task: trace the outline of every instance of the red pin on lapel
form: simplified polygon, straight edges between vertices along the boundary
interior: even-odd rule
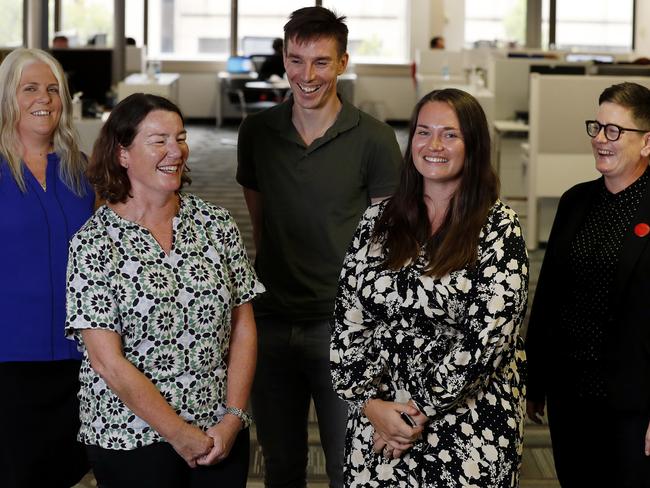
[[[643,237],[647,236],[650,232],[650,226],[646,223],[638,223],[634,228],[634,233],[639,237]]]

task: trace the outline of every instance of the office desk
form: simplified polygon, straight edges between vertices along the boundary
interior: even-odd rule
[[[286,91],[290,89],[290,85],[288,81],[283,79],[278,81],[250,81],[246,82],[244,86],[251,89],[270,90],[284,90]]]
[[[179,81],[180,75],[177,73],[161,73],[157,75],[155,79],[150,79],[146,74],[136,73],[128,76],[118,84],[117,100],[118,102],[130,95],[134,93],[147,93],[161,96],[166,98],[178,105],[179,101]]]
[[[217,83],[216,120],[217,126],[221,126],[225,118],[230,118],[239,119],[242,115],[241,107],[239,103],[233,103],[228,94],[236,89],[248,88],[269,89],[267,88],[284,90],[283,95],[289,91],[289,83],[285,80],[274,82],[258,80],[257,73],[249,73],[237,74],[225,72],[219,72],[217,78]],[[354,104],[355,92],[355,86],[357,78],[356,73],[344,73],[338,77],[337,84],[337,90],[343,98]]]

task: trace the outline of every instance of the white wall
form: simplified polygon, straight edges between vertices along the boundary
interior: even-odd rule
[[[397,66],[373,67],[361,67],[357,68],[357,82],[355,88],[355,104],[363,110],[382,120],[409,120],[412,109],[416,101],[415,88],[413,80],[410,75],[410,68]]]
[[[464,44],[464,18],[465,2],[461,0],[411,0],[410,19],[410,51],[411,61],[415,58],[415,49],[428,50],[430,38],[441,33],[446,39],[447,50],[461,50]],[[356,91],[356,103],[360,105],[365,102],[369,106],[374,105],[387,119],[408,120],[412,107],[415,102],[415,89],[408,69],[402,64],[403,69],[398,73],[393,70],[388,75],[381,67],[365,69],[359,67]],[[183,75],[180,84],[180,99],[181,107],[189,117],[203,117],[214,116],[214,105],[212,101],[216,96],[216,71],[214,71],[214,84],[207,74],[192,76],[185,80]],[[642,19],[650,19],[650,2],[642,1],[637,3],[636,47],[638,56],[650,56],[650,28]],[[183,69],[169,69],[164,65],[163,70],[184,73]],[[201,93],[201,97],[196,97],[196,93]]]
[[[650,2],[644,0],[636,2],[636,18],[635,41],[635,50],[639,57],[641,56],[650,57],[650,28],[647,21],[650,17]]]

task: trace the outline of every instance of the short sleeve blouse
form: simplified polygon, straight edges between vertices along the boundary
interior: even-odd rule
[[[226,360],[229,348],[232,309],[249,301],[264,290],[253,271],[236,224],[226,210],[209,204],[190,194],[181,196],[180,212],[173,220],[174,239],[170,255],[165,254],[148,230],[133,222],[123,219],[107,206],[101,207],[71,241],[68,269],[66,336],[78,340],[84,355],[80,376],[80,406],[81,426],[79,438],[84,443],[111,449],[132,449],[160,441],[159,434],[129,410],[92,368],[80,333],[81,329],[101,329],[113,331],[121,336],[124,356],[152,381],[175,411],[187,421],[204,428],[214,425],[224,415],[227,374]]]

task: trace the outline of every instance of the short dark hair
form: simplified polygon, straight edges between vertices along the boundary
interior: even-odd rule
[[[644,130],[650,129],[650,90],[644,86],[630,82],[621,83],[613,85],[605,89],[601,94],[598,101],[600,105],[606,102],[614,103],[630,110],[634,120]]]
[[[316,40],[322,38],[333,38],[337,44],[337,51],[339,56],[343,56],[347,50],[348,28],[344,22],[346,18],[345,16],[339,16],[334,12],[326,8],[318,6],[300,8],[291,13],[289,20],[284,27],[284,49],[286,51],[289,40],[294,40],[300,43]]]
[[[277,54],[281,54],[283,49],[284,43],[282,38],[275,38],[272,42],[272,47],[273,51]]]
[[[102,128],[93,149],[90,163],[87,172],[89,180],[94,186],[99,197],[111,203],[125,202],[130,197],[131,185],[126,169],[119,162],[120,148],[127,148],[132,144],[141,123],[149,113],[159,110],[177,113],[184,125],[184,118],[179,108],[172,102],[163,97],[150,94],[136,93],[129,96],[120,102],[114,107]],[[188,174],[189,170],[185,164],[181,178],[181,187],[185,184],[191,182]]]
[[[444,38],[441,36],[435,36],[431,39],[430,44],[430,48],[434,49],[439,47],[438,45],[439,41],[444,41]]]

